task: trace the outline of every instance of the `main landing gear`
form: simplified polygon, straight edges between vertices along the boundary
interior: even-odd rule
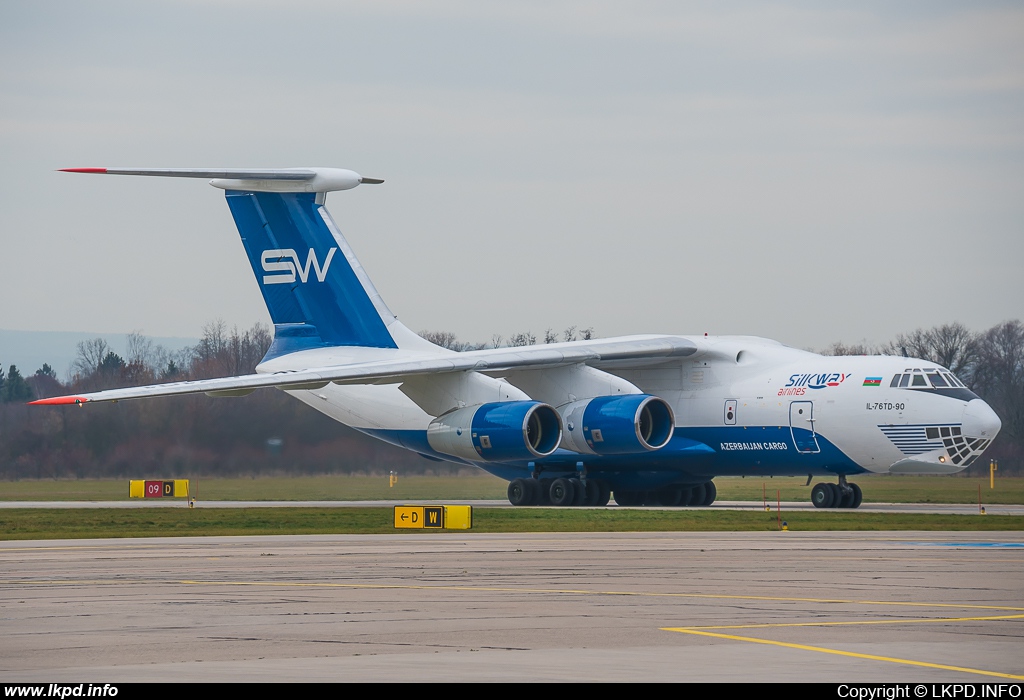
[[[838,484],[818,483],[811,490],[811,502],[817,508],[848,508],[853,509],[858,508],[862,501],[862,490],[856,483],[847,483],[845,476],[840,475]]]
[[[641,505],[672,507],[699,506],[710,506],[715,500],[717,496],[717,489],[712,480],[701,484],[687,486],[673,485],[650,491],[614,491],[614,499],[618,505],[627,506],[643,506]]]
[[[553,479],[519,478],[509,482],[507,493],[509,502],[517,506],[543,505],[564,506],[604,506],[608,504],[611,496],[610,486],[607,482],[597,479],[561,478]],[[614,495],[616,504],[623,506],[663,506],[667,507],[710,506],[717,498],[717,490],[712,480],[701,484],[685,486],[673,485],[650,491],[616,491]]]
[[[510,482],[507,492],[509,502],[515,506],[543,505],[566,506],[604,506],[608,504],[611,495],[609,486],[605,481],[591,479],[567,478],[547,479],[519,478]]]

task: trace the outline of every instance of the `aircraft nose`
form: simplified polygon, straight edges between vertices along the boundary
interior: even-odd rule
[[[978,438],[993,439],[1001,428],[1001,422],[999,418],[987,403],[980,399],[973,399],[965,406],[962,422],[964,436]]]

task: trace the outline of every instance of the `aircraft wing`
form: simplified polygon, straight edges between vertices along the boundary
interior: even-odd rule
[[[491,374],[506,370],[541,369],[580,363],[599,366],[621,362],[662,360],[693,355],[698,349],[689,339],[672,336],[636,336],[621,338],[473,351],[408,359],[374,361],[273,373],[159,384],[40,399],[29,405],[61,405],[202,393],[218,396],[243,396],[257,389],[272,387],[288,390],[313,390],[321,388],[332,382],[339,384],[371,384],[420,375],[466,371],[475,371]]]

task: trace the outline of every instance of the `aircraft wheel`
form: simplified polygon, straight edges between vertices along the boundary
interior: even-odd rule
[[[583,481],[577,478],[572,478],[568,480],[573,486],[575,496],[572,503],[569,505],[576,506],[583,506],[586,502],[587,495],[586,486]]]
[[[585,496],[583,505],[588,506],[593,506],[597,505],[601,495],[601,489],[599,484],[594,479],[587,479],[585,485]]]
[[[851,488],[847,488],[844,492],[841,488],[840,493],[841,497],[837,503],[837,507],[846,509],[851,508],[855,497],[855,493]]]
[[[815,508],[827,508],[831,507],[833,499],[833,493],[828,484],[822,483],[818,483],[812,488],[811,495],[811,501]]]
[[[849,506],[849,508],[854,509],[858,508],[861,504],[863,496],[861,488],[856,483],[850,483],[849,485],[854,494],[853,502]]]
[[[603,507],[608,505],[611,496],[611,492],[607,482],[601,481],[597,481],[600,492],[597,499],[594,504],[594,505]]]
[[[659,490],[657,493],[660,505],[667,507],[675,507],[679,505],[683,494],[681,488],[677,486],[670,486]]]
[[[707,490],[705,484],[699,484],[692,487],[691,492],[690,505],[697,506],[703,506],[707,494]]]
[[[542,502],[541,483],[536,479],[531,478],[523,480],[528,488],[528,502],[524,505],[535,506]]]
[[[551,504],[559,507],[572,505],[575,501],[576,492],[570,479],[563,478],[559,478],[552,481],[549,491],[549,496]]]
[[[704,506],[709,506],[713,504],[717,496],[717,489],[713,481],[708,481],[704,485],[706,491],[703,503]]]
[[[510,503],[514,506],[522,506],[529,505],[531,500],[532,490],[526,480],[518,478],[510,481],[507,491],[507,496]]]
[[[683,507],[688,506],[692,504],[692,487],[687,486],[681,488],[681,496],[679,504],[678,503],[679,507]]]
[[[827,484],[832,494],[831,508],[840,508],[843,500],[843,493],[837,484]]]
[[[553,480],[549,479],[538,479],[536,505],[551,505],[550,495],[550,491]]]

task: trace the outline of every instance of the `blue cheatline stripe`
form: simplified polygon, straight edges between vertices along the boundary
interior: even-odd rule
[[[228,190],[226,198],[275,328],[275,342],[267,358],[298,350],[324,346],[359,346],[389,348],[397,347],[380,315],[320,214],[321,205],[316,203],[314,193],[272,193]]]
[[[509,480],[527,475],[530,463],[541,468],[548,477],[575,473],[577,462],[583,462],[590,475],[620,484],[622,488],[648,489],[671,483],[695,482],[726,475],[763,477],[772,476],[858,474],[867,472],[819,433],[820,452],[808,454],[796,453],[788,426],[772,426],[762,427],[723,426],[698,428],[677,427],[670,444],[660,450],[634,454],[605,456],[580,454],[559,448],[552,456],[529,461],[490,463],[470,462],[436,452],[428,443],[425,430],[360,429],[369,435],[419,453],[429,458],[465,464],[473,464],[497,476]]]

